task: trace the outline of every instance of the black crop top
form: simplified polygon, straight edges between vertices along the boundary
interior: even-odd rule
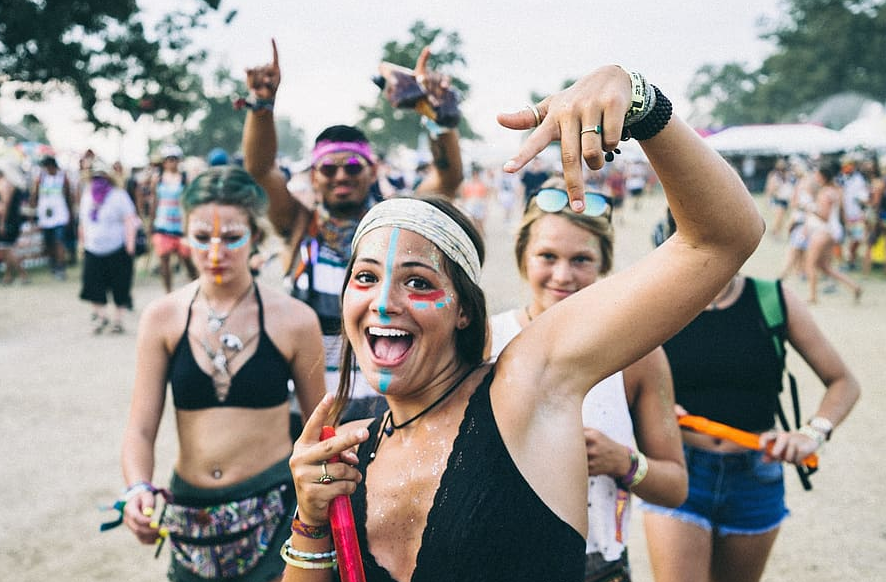
[[[411,582],[536,582],[543,580],[562,582],[583,580],[585,558],[585,541],[577,531],[561,519],[541,500],[522,475],[506,449],[492,411],[489,390],[494,374],[491,370],[471,397],[429,513]],[[365,528],[367,514],[365,481],[361,481],[351,497],[367,582],[393,582],[389,572],[378,564],[369,551]],[[370,453],[374,448],[380,421],[378,417],[369,428],[370,436],[359,448],[359,470],[365,475]]]
[[[733,305],[721,310],[704,311],[682,330],[663,345],[671,367],[676,401],[691,414],[698,415],[748,431],[760,432],[773,428],[777,397],[781,387],[783,366],[774,349],[773,342],[760,309],[755,286],[750,279],[746,279],[742,294]]]
[[[291,370],[287,361],[270,339],[264,328],[263,306],[257,286],[253,285],[258,306],[259,326],[258,345],[255,352],[232,377],[228,395],[224,402],[218,401],[211,377],[199,367],[191,350],[188,332],[195,294],[189,307],[185,330],[170,360],[168,375],[176,408],[182,410],[197,410],[215,407],[269,408],[287,402],[289,394],[288,383],[291,378]]]

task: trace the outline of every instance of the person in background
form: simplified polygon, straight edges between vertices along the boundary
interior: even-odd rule
[[[123,318],[126,311],[132,309],[133,305],[131,293],[136,232],[140,222],[134,204],[126,191],[119,186],[117,173],[97,160],[92,163],[88,189],[81,199],[78,237],[84,253],[80,299],[90,302],[92,308],[93,334],[100,334],[108,328],[110,321],[106,312],[107,296],[111,292],[115,308],[110,333],[120,334],[124,332]]]
[[[209,167],[228,165],[230,162],[228,154],[222,147],[215,147],[207,154],[207,163]]]
[[[588,523],[585,582],[630,582],[627,546],[631,492],[645,500],[674,507],[686,500],[687,480],[679,430],[672,412],[674,403],[673,390],[667,359],[661,347],[657,347],[641,359],[601,381],[589,391],[582,404],[582,415],[588,458]],[[598,193],[586,193],[587,211],[579,215],[566,207],[568,199],[563,178],[550,178],[530,201],[518,229],[515,251],[519,271],[531,288],[533,298],[523,307],[495,315],[490,319],[491,355],[495,359],[510,341],[547,309],[607,275],[613,266],[614,239],[611,200]]]
[[[460,200],[463,211],[473,220],[475,225],[482,236],[485,237],[485,222],[487,214],[488,204],[488,188],[483,175],[483,168],[473,163],[470,177],[461,187],[460,196]]]
[[[160,272],[164,288],[168,294],[172,289],[173,273],[171,263],[171,255],[177,255],[179,264],[184,265],[191,280],[196,279],[197,271],[190,257],[190,249],[184,239],[181,200],[182,193],[187,184],[187,176],[179,168],[183,155],[181,148],[170,144],[161,149],[162,164],[159,173],[153,176],[150,185],[152,205],[151,209],[152,239],[152,247],[160,262]]]
[[[307,306],[253,279],[247,262],[266,203],[265,193],[244,170],[231,166],[217,166],[196,177],[183,193],[186,229],[200,276],[197,280],[150,303],[143,312],[138,334],[136,368],[130,413],[123,440],[122,467],[126,484],[124,522],[142,544],[154,544],[167,530],[171,547],[169,579],[175,582],[238,580],[244,582],[262,582],[278,578],[284,566],[277,551],[289,534],[289,519],[296,503],[287,461],[293,447],[289,432],[289,383],[305,412],[312,411],[323,396],[323,354],[318,318]],[[156,504],[159,488],[153,484],[155,445],[169,383],[173,400],[179,448],[162,517]]]
[[[29,279],[15,248],[20,233],[23,220],[21,212],[21,207],[27,196],[26,192],[14,184],[4,169],[0,167],[0,264],[5,264],[5,271],[2,281],[2,285],[11,285],[17,276],[23,284],[29,283]]]
[[[843,220],[845,232],[845,250],[844,263],[847,270],[858,270],[858,251],[865,239],[865,213],[870,200],[870,185],[863,173],[859,171],[856,161],[848,158],[841,166],[841,172],[837,180],[843,192]]]
[[[852,291],[855,302],[859,302],[862,292],[861,286],[832,265],[834,247],[843,243],[845,231],[842,219],[843,192],[835,180],[840,167],[836,163],[824,161],[820,164],[815,174],[816,183],[818,187],[812,209],[806,216],[807,249],[805,253],[805,272],[809,287],[809,295],[807,300],[811,305],[818,302],[818,278],[820,272],[841,283]]]
[[[32,185],[30,203],[37,210],[37,223],[43,234],[45,248],[48,255],[53,276],[59,280],[65,280],[67,263],[66,230],[71,220],[74,194],[66,173],[60,169],[55,158],[47,155],[41,160],[40,165],[42,169]]]
[[[866,276],[871,274],[873,249],[886,231],[886,189],[886,182],[883,178],[877,160],[867,159],[862,163],[861,170],[870,186],[870,198],[866,216],[866,242],[863,266],[863,272]]]
[[[292,295],[308,303],[320,317],[326,355],[327,391],[334,392],[339,384],[341,315],[340,296],[351,251],[352,238],[358,222],[374,203],[369,193],[376,178],[376,156],[364,133],[355,127],[340,125],[329,126],[317,136],[311,155],[310,179],[313,191],[321,201],[317,208],[308,207],[292,196],[286,186],[287,180],[275,162],[277,151],[273,107],[281,76],[276,44],[272,41],[273,61],[269,64],[251,69],[247,72],[247,83],[254,106],[246,112],[243,137],[244,167],[267,192],[270,200],[269,218],[276,231],[285,241],[281,255],[286,282]],[[437,128],[429,141],[433,158],[430,170],[413,195],[420,196],[436,192],[453,198],[463,178],[457,127]],[[385,403],[359,373],[355,372],[354,398],[346,419],[363,418],[375,410],[382,411]],[[416,66],[416,74],[423,76],[424,86],[430,96],[446,95],[449,78],[426,68],[431,53],[425,48]],[[301,415],[294,414],[294,436],[301,430],[297,423]]]
[[[762,450],[748,450],[730,441],[683,429],[683,442],[689,476],[689,498],[676,510],[644,502],[646,538],[655,582],[753,582],[760,579],[783,519],[789,514],[785,504],[782,462],[799,465],[831,438],[832,431],[844,420],[859,397],[859,383],[816,324],[808,307],[793,292],[777,283],[777,299],[785,315],[785,338],[828,388],[809,424],[790,432],[775,431],[775,418],[784,370],[783,351],[776,349],[760,303],[757,283],[738,273],[721,289],[702,313],[663,345],[671,367],[679,413],[696,415],[759,435]]]

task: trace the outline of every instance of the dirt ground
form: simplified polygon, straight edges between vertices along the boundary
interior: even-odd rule
[[[31,285],[0,288],[0,470],[0,579],[30,582],[53,580],[146,582],[165,579],[168,551],[155,561],[153,548],[140,546],[124,527],[99,534],[99,523],[113,515],[98,509],[118,497],[123,485],[119,467],[119,447],[128,409],[135,357],[135,332],[139,310],[162,293],[159,279],[148,275],[142,260],[135,285],[136,313],[129,317],[124,336],[91,336],[88,307],[77,299],[80,271],[70,271],[67,282],[52,281],[46,272],[35,272]],[[881,505],[886,498],[886,470],[878,467],[876,446],[886,441],[881,414],[886,407],[884,341],[886,330],[886,279],[881,271],[862,281],[865,294],[857,306],[845,290],[823,295],[813,310],[817,321],[860,379],[863,393],[860,403],[823,452],[820,471],[813,477],[814,490],[804,493],[793,471],[786,472],[791,517],[785,522],[764,576],[764,581],[886,580],[886,517]],[[517,275],[512,254],[513,226],[504,224],[500,208],[494,206],[487,226],[489,251],[483,278],[492,314],[520,304],[526,297]],[[646,197],[638,210],[629,203],[617,219],[617,267],[624,266],[649,250],[651,227],[663,214],[663,195]],[[744,269],[752,276],[774,277],[780,269],[786,243],[768,235]],[[157,445],[156,482],[167,481],[176,450],[174,425],[168,409]],[[804,414],[813,411],[823,387],[793,352],[788,361],[801,386]],[[636,580],[651,580],[639,512],[635,511],[631,530],[630,549]],[[800,294],[805,292],[801,281],[793,279],[787,283]],[[273,263],[263,276],[275,279]]]

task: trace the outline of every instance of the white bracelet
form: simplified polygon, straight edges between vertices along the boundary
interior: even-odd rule
[[[648,469],[648,458],[642,453],[638,451],[636,453],[638,462],[637,469],[630,484],[630,488],[635,487],[643,481],[647,475]]]
[[[288,555],[293,558],[302,560],[315,561],[326,559],[335,559],[337,555],[334,549],[327,552],[321,552],[317,553],[313,552],[306,552],[298,550],[292,547],[290,539],[284,542],[283,548]]]
[[[824,443],[826,439],[825,435],[808,424],[801,427],[798,431],[801,434],[812,440],[816,443],[816,449],[820,448]]]
[[[280,555],[286,564],[298,568],[312,570],[331,569],[337,566],[337,560],[335,559],[323,562],[302,560],[295,559],[290,556],[286,549],[286,543],[281,548]]]

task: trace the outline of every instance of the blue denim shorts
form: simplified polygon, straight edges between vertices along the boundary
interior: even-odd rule
[[[764,533],[775,529],[789,513],[784,502],[783,464],[776,462],[763,462],[761,451],[750,451],[737,453],[720,453],[684,446],[684,450],[689,478],[689,494],[685,503],[677,508],[667,508],[643,502],[641,506],[643,510],[672,517],[698,526],[722,536],[737,534],[751,535]]]

